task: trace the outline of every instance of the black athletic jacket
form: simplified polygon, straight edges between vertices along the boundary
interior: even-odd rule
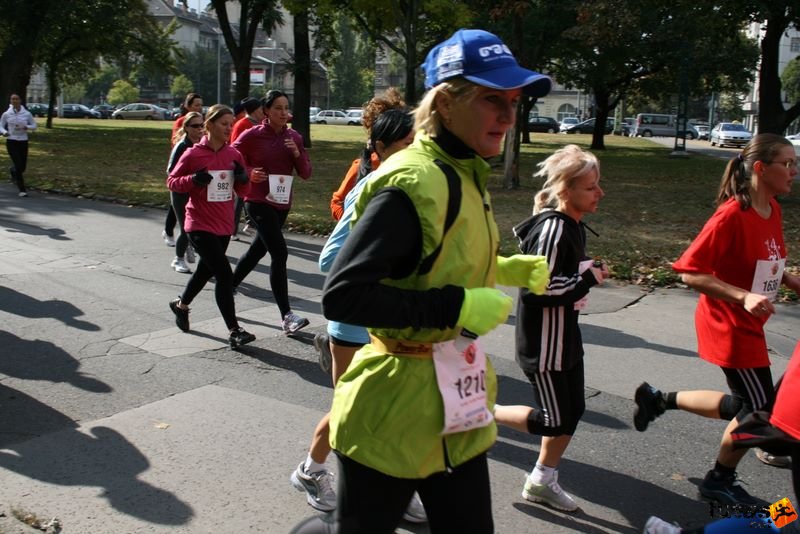
[[[547,210],[531,217],[514,227],[514,233],[520,241],[520,249],[524,254],[541,255],[547,257],[550,279],[544,295],[536,295],[521,287],[518,302],[516,332],[517,361],[525,373],[568,370],[572,368],[584,354],[578,321],[579,311],[573,307],[576,302],[588,294],[590,288],[598,283],[589,269],[579,275],[579,263],[586,259],[585,248],[586,234],[583,226],[568,215],[552,210]]]

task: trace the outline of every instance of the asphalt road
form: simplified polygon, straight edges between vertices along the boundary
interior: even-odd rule
[[[242,532],[284,533],[313,511],[289,483],[289,475],[305,455],[315,424],[330,404],[331,384],[317,365],[311,339],[325,326],[318,306],[323,280],[315,265],[323,240],[290,234],[289,279],[293,308],[312,322],[297,338],[283,337],[268,284],[268,266],[261,265],[244,283],[236,304],[242,323],[259,338],[240,352],[229,351],[210,285],[192,305],[192,334],[180,333],[166,304],[180,292],[188,278],[169,269],[172,253],[159,238],[164,212],[35,192],[20,200],[7,182],[0,188],[0,533],[29,532],[11,517],[11,508],[26,510],[42,519],[59,518],[64,533],[149,532],[223,533]],[[724,389],[722,373],[696,358],[692,318],[696,295],[680,288],[646,293],[633,286],[609,286],[593,290],[587,314],[582,319],[586,356],[587,411],[560,469],[560,481],[582,506],[578,513],[566,514],[526,502],[520,495],[524,478],[536,459],[538,438],[503,428],[490,456],[494,516],[498,533],[549,532],[638,532],[652,513],[695,527],[709,519],[709,507],[697,499],[696,485],[713,462],[724,423],[677,412],[664,415],[644,434],[632,429],[633,391],[645,379],[664,389]],[[485,339],[500,378],[500,404],[529,403],[530,387],[513,359],[513,317]],[[764,466],[750,453],[739,468],[750,492],[772,502],[792,494],[788,471]],[[776,375],[782,372],[800,332],[798,307],[780,305],[767,330]],[[244,252],[247,243],[232,243],[228,253],[233,262]],[[427,532],[426,527],[405,524],[400,532]]]

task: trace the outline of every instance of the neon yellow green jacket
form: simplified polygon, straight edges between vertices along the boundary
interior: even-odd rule
[[[420,359],[383,353],[370,344],[360,350],[336,386],[330,422],[330,440],[334,449],[360,463],[392,476],[403,478],[422,478],[461,464],[488,450],[495,441],[497,432],[494,421],[487,427],[442,437],[443,409],[432,359]],[[438,159],[452,166],[460,177],[462,196],[460,211],[444,239],[442,250],[429,273],[421,276],[417,273],[401,280],[383,280],[386,285],[421,290],[451,285],[467,287],[494,287],[499,238],[486,185],[491,167],[480,157],[462,160],[452,158],[427,136],[419,133],[412,146],[392,156],[375,171],[356,204],[353,225],[377,190],[389,186],[401,188],[416,206],[423,234],[422,261],[442,242],[448,195],[447,179],[433,160]],[[454,339],[459,330],[409,329],[369,329],[372,334],[387,338],[424,342],[436,342]],[[493,411],[496,396],[496,376],[487,358],[487,407]]]

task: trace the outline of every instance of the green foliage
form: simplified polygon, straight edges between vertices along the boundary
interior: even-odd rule
[[[800,55],[791,60],[786,66],[781,76],[782,87],[786,94],[786,97],[789,102],[796,102],[800,101]]]
[[[138,101],[139,99],[139,89],[135,87],[129,82],[125,80],[116,80],[112,85],[112,86],[108,93],[107,101],[111,104],[125,104]]]
[[[62,91],[62,97],[65,102],[79,102],[84,99],[85,91],[85,85],[81,83],[71,83],[63,86]]]
[[[85,94],[85,98],[92,102],[96,102],[105,101],[109,91],[114,81],[120,79],[119,69],[115,66],[107,65],[103,67],[90,78],[86,85]]]
[[[449,0],[437,0],[398,2],[375,2],[371,0],[333,0],[333,4],[343,9],[372,40],[403,57],[406,65],[406,84],[404,95],[409,102],[415,102],[417,98],[417,68],[422,62],[427,53],[433,46],[447,37],[455,30],[468,25],[474,15],[466,2],[453,2]]]
[[[331,107],[337,108],[358,107],[362,106],[373,95],[374,67],[375,47],[365,36],[353,30],[345,14],[341,14],[334,26],[339,37],[339,49],[332,54],[328,71],[329,75],[331,95]]]
[[[190,79],[181,74],[174,78],[170,86],[170,92],[175,99],[182,99],[189,93],[194,91],[194,87]]]
[[[188,79],[193,87],[192,91],[196,92],[203,96],[206,101],[211,102],[216,99],[217,87],[217,76],[221,74],[217,69],[218,60],[216,47],[211,49],[195,45],[194,49],[185,51],[182,58],[178,62],[178,69],[181,74]],[[178,101],[182,100],[187,92],[179,93],[171,91]],[[229,100],[228,92],[224,92],[221,96],[223,103]],[[227,88],[223,79],[221,88]]]

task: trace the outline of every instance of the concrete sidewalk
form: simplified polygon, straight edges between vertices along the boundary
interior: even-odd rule
[[[180,292],[188,278],[169,269],[172,252],[159,238],[164,212],[31,192],[29,199],[18,199],[9,185],[0,185],[0,418],[0,534],[30,531],[11,517],[11,507],[30,511],[42,519],[59,518],[65,533],[116,532],[285,533],[301,519],[315,513],[288,483],[291,472],[304,457],[315,426],[330,404],[331,381],[318,367],[311,340],[326,324],[318,309],[323,279],[315,264],[324,239],[288,234],[290,291],[293,309],[312,321],[295,339],[280,334],[278,312],[268,288],[268,262],[264,262],[245,282],[236,300],[241,321],[258,339],[238,353],[226,348],[226,333],[209,285],[192,305],[192,331],[186,335],[176,329],[166,302]],[[587,413],[561,466],[561,484],[578,498],[581,512],[565,514],[525,502],[520,496],[523,480],[536,455],[538,439],[503,428],[490,454],[494,513],[497,532],[638,532],[651,512],[694,526],[708,519],[707,506],[696,500],[696,484],[712,462],[724,423],[676,413],[665,414],[646,434],[632,430],[633,390],[644,379],[664,389],[725,389],[722,373],[696,357],[693,318],[696,295],[682,288],[644,292],[636,286],[611,284],[593,290],[582,326],[586,348]],[[529,403],[530,387],[514,361],[514,316],[485,338],[499,376],[501,404]],[[766,327],[776,377],[783,371],[799,334],[800,307],[781,305]],[[750,491],[772,502],[791,493],[788,472],[767,467],[749,455],[739,469]],[[232,242],[228,255],[233,263],[246,250],[247,242]],[[400,532],[428,532],[425,526],[404,524]]]

